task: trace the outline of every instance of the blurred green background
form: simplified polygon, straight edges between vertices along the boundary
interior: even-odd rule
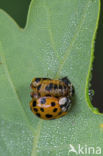
[[[101,13],[99,23],[99,25],[96,38],[95,45],[95,58],[93,66],[92,77],[92,79],[91,84],[92,84],[90,89],[93,89],[95,91],[95,95],[93,96],[92,103],[95,107],[98,107],[100,112],[103,113],[103,101],[102,97],[103,85],[103,59],[102,61],[103,55],[103,1],[101,0]],[[29,5],[31,0],[0,0],[0,8],[5,10],[8,14],[14,18],[15,20],[21,27],[25,27],[26,21]]]
[[[9,15],[13,17],[18,24],[22,27],[24,27],[26,22],[27,15],[29,6],[31,0],[0,0],[0,8],[6,11]]]
[[[92,84],[91,88],[94,89],[95,93],[95,95],[93,97],[92,104],[96,107],[98,107],[100,112],[103,113],[103,100],[102,98],[103,94],[102,96],[103,88],[103,0],[101,0],[101,11],[100,16],[99,25],[96,38],[95,45],[95,50],[94,52],[95,58],[93,66],[92,77]]]

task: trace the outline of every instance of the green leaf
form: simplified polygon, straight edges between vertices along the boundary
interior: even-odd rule
[[[1,81],[0,88],[0,154],[3,156],[42,156],[59,156],[76,155],[73,152],[69,153],[70,148],[70,144],[75,147],[78,153],[78,144],[84,147],[84,155],[89,155],[88,148],[91,146],[95,148],[94,154],[96,155],[97,146],[102,148],[103,126],[103,121],[102,116],[94,114],[93,112],[98,113],[98,111],[92,107],[89,98],[88,91],[88,87],[93,59],[93,49],[95,36],[98,23],[100,8],[100,0],[85,0],[87,1],[79,0],[62,0],[64,1],[56,0],[32,0],[29,10],[26,27],[23,29],[19,28],[15,22],[2,10],[0,12],[0,83]],[[33,115],[29,108],[30,95],[30,90],[29,86],[33,77],[44,77],[59,78],[64,76],[67,76],[73,84],[75,88],[75,94],[71,111],[65,116],[59,119],[47,121],[40,119]],[[87,154],[85,152],[87,147]]]

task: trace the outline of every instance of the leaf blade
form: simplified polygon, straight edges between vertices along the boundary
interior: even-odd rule
[[[59,4],[59,0],[53,1],[44,0],[46,1],[32,1],[28,17],[27,24],[24,30],[20,30],[4,13],[1,13],[0,18],[0,26],[1,28],[0,33],[2,46],[4,50],[3,53],[5,56],[9,73],[17,92],[19,98],[23,106],[23,111],[27,118],[30,122],[26,124],[22,111],[22,107],[17,108],[13,107],[19,104],[16,102],[17,98],[13,101],[9,101],[7,107],[8,115],[5,111],[5,106],[2,110],[4,115],[2,118],[6,123],[1,125],[1,136],[4,141],[9,149],[10,153],[15,151],[15,155],[21,154],[24,155],[41,155],[42,152],[44,155],[48,155],[48,148],[51,155],[57,155],[59,154],[64,155],[69,155],[68,150],[70,144],[77,146],[78,142],[82,145],[85,141],[87,145],[89,142],[94,145],[97,145],[93,142],[99,137],[102,137],[102,133],[99,132],[100,128],[98,123],[102,122],[102,118],[99,115],[98,117],[91,113],[87,106],[85,98],[85,86],[86,78],[88,73],[88,69],[90,61],[91,44],[93,35],[96,26],[98,7],[99,9],[99,2],[89,0],[84,2],[80,0],[77,2],[76,0],[70,1],[65,0],[60,3]],[[50,77],[55,78],[57,73],[57,77],[68,76],[72,82],[75,87],[76,91],[72,109],[68,115],[60,119],[53,121],[42,121],[37,118],[30,112],[28,104],[30,99],[29,94],[30,91],[28,87],[32,78],[34,73],[34,76],[39,76],[44,77],[48,75]],[[4,131],[5,125],[11,125],[13,134],[10,139],[8,135],[10,128]],[[91,131],[97,127],[91,136],[89,130],[85,132],[85,129],[90,127],[88,126],[92,125]],[[59,75],[58,72],[58,68],[62,69],[61,68],[61,63],[59,62],[65,58],[63,70],[59,70]],[[16,125],[15,127],[19,126],[24,132],[23,134],[21,129],[18,133],[12,125]],[[14,151],[10,144],[11,138],[13,139],[14,147]],[[71,52],[69,56],[65,52],[68,48]],[[22,140],[17,140],[16,136],[21,136]],[[3,87],[6,81],[1,78]],[[93,138],[96,132],[99,136],[94,138]],[[17,145],[19,147],[20,151],[16,150]],[[5,91],[2,97],[5,99]],[[96,122],[93,126],[92,122],[95,120]],[[86,139],[86,135],[91,137],[88,139]],[[17,113],[17,119],[15,116],[16,111]],[[18,117],[21,111],[20,119]],[[12,107],[10,107],[10,103],[12,103]],[[103,143],[98,141],[100,145]],[[5,105],[6,105],[7,100],[5,100]],[[28,138],[27,142],[24,141]],[[10,119],[10,113],[12,114]],[[23,128],[21,125],[19,124],[23,124]],[[7,83],[8,88],[10,87]],[[25,146],[22,145],[24,142]],[[9,96],[12,98],[12,95]],[[13,115],[13,111],[15,112]],[[14,115],[14,119],[12,119]]]

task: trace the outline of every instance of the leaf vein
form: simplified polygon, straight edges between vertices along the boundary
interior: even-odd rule
[[[57,58],[59,59],[58,53],[57,53],[54,39],[53,34],[53,32],[51,26],[51,13],[49,7],[46,5],[43,6],[46,11],[48,20],[48,30],[50,38],[50,40],[53,50],[56,55]]]
[[[64,55],[63,59],[61,59],[60,65],[58,71],[56,75],[56,79],[58,77],[65,63],[68,56],[69,56],[73,46],[76,40],[78,35],[85,20],[86,16],[86,12],[90,1],[89,0],[85,8],[84,9],[83,14],[81,18],[81,20],[74,35],[71,41],[70,45],[64,53]]]

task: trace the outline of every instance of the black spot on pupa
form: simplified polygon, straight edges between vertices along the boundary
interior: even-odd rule
[[[37,106],[36,105],[36,101],[34,99],[33,103],[33,107]]]
[[[45,116],[48,118],[54,117],[50,114],[46,114]]]
[[[55,102],[51,102],[51,106],[55,106],[56,105]]]
[[[40,108],[41,111],[44,112],[44,108]]]
[[[63,108],[64,106],[65,105],[60,105],[60,108]]]
[[[58,87],[55,83],[54,85],[54,89],[58,89]]]
[[[54,107],[53,112],[56,112],[57,110],[57,108],[55,108]]]
[[[51,83],[44,88],[48,91],[49,91],[53,88],[53,84]]]
[[[68,85],[72,83],[67,79],[69,78],[65,77],[61,79],[66,85]]]
[[[34,108],[34,111],[37,112],[39,110],[36,108]]]
[[[37,78],[34,80],[38,83],[41,79],[42,78]]]
[[[41,83],[38,87],[37,85],[37,90],[40,90],[41,86]]]
[[[66,89],[66,86],[64,86],[64,89]]]
[[[59,85],[59,89],[62,89],[62,87],[63,86]]]
[[[42,116],[38,113],[35,114],[39,117]]]
[[[45,104],[46,103],[46,99],[45,98],[41,98],[41,102],[40,100],[41,104]]]
[[[43,80],[50,80],[50,78],[43,78]]]

